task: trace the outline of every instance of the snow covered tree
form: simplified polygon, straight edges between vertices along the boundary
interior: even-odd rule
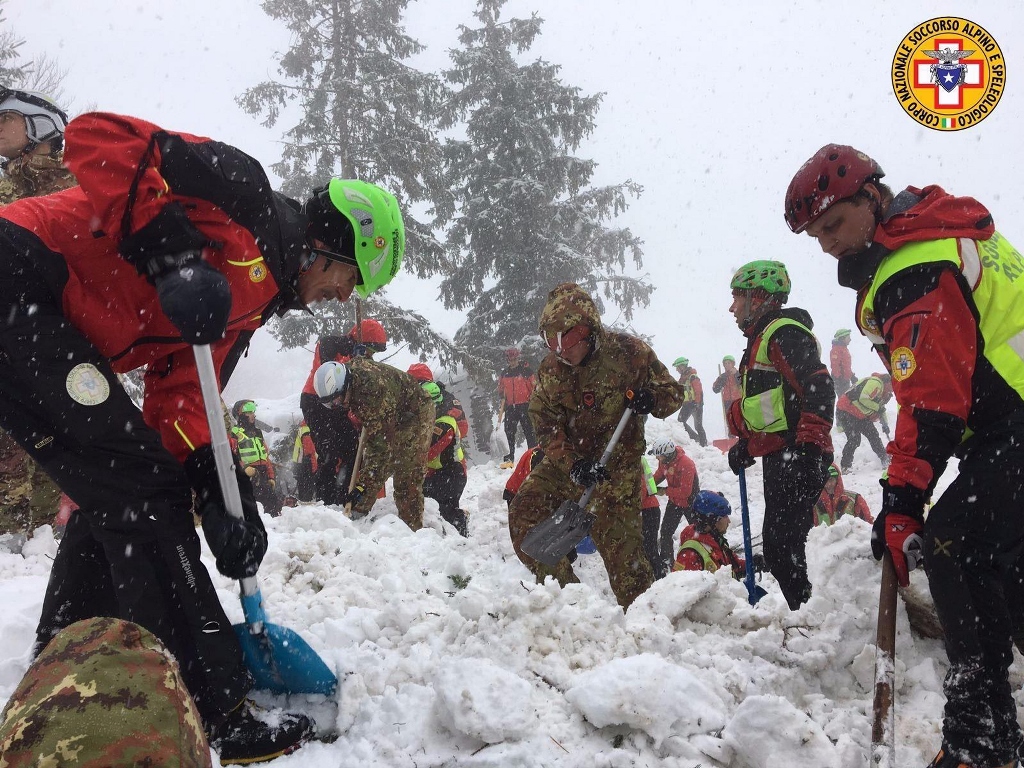
[[[39,91],[46,94],[64,108],[69,108],[63,91],[62,84],[67,72],[55,60],[43,54],[29,59],[22,58],[25,52],[22,48],[24,41],[9,25],[4,15],[4,2],[0,1],[0,85],[8,87]]]
[[[289,51],[279,56],[280,80],[265,81],[247,90],[237,101],[250,114],[263,117],[263,125],[272,126],[294,114],[294,124],[284,132],[285,145],[281,161],[271,167],[283,180],[282,190],[296,199],[305,199],[312,190],[336,175],[380,184],[398,197],[405,221],[408,243],[403,268],[422,278],[449,270],[444,249],[423,216],[451,210],[450,198],[441,179],[443,167],[435,116],[446,89],[438,76],[417,71],[404,62],[424,47],[406,34],[400,20],[410,0],[265,0],[261,7],[271,17],[285,22],[292,35]],[[382,320],[392,337],[407,341],[412,348],[449,355],[453,346],[421,320],[409,321],[405,313],[378,294],[368,304],[365,315]],[[318,312],[318,320],[294,315],[277,322],[272,329],[285,346],[304,345],[324,331],[351,328],[354,311],[335,303]]]
[[[627,258],[638,268],[642,265],[642,241],[625,228],[614,228],[609,222],[627,208],[627,198],[639,196],[642,187],[631,181],[600,187],[589,186],[597,162],[573,154],[592,132],[602,95],[587,95],[559,80],[560,67],[543,60],[519,63],[541,30],[541,18],[499,20],[505,0],[479,0],[474,14],[482,26],[461,28],[460,47],[450,52],[454,66],[443,74],[455,90],[445,109],[443,127],[450,128],[465,120],[465,137],[447,141],[445,155],[457,211],[448,222],[447,250],[456,270],[441,283],[442,299],[447,307],[468,310],[466,322],[455,335],[456,343],[489,360],[493,371],[504,366],[503,349],[536,338],[538,320],[549,290],[560,282],[573,281],[588,289],[600,304],[604,299],[618,306],[627,321],[635,307],[647,304],[652,288],[646,280],[622,274]]]

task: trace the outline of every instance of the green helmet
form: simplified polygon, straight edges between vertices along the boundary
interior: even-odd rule
[[[785,301],[791,290],[791,282],[784,264],[778,261],[762,260],[756,260],[742,266],[733,276],[730,286],[733,290],[748,290],[761,289],[773,296],[781,296]]]
[[[432,401],[436,404],[439,404],[443,399],[443,395],[439,386],[437,383],[431,381],[429,382],[423,382],[421,385],[422,389],[430,396]]]
[[[675,367],[684,366],[688,366],[689,362],[687,357],[678,357],[673,361],[672,366]]]
[[[851,335],[851,329],[838,329],[835,333],[834,340],[838,340]]]
[[[735,357],[731,355],[728,355],[723,358],[723,363],[727,362],[731,362],[735,363],[736,362]]]
[[[307,235],[323,242],[327,248],[313,250],[328,259],[356,266],[359,273],[356,288],[358,295],[363,299],[392,280],[400,268],[406,244],[404,223],[396,198],[390,193],[375,185],[358,180],[334,178],[326,185],[317,189],[302,208],[309,220]]]

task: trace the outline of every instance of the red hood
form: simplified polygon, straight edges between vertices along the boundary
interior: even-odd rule
[[[977,240],[988,240],[995,231],[991,214],[982,204],[970,197],[955,197],[948,194],[939,186],[932,185],[921,189],[908,186],[907,191],[923,199],[906,211],[896,214],[876,228],[873,241],[892,251],[908,243],[947,238],[965,237]]]

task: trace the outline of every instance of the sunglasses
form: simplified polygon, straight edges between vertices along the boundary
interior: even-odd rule
[[[560,356],[565,352],[571,349],[590,336],[590,328],[585,325],[577,325],[568,331],[552,334],[544,333],[543,338],[549,350],[555,354]]]

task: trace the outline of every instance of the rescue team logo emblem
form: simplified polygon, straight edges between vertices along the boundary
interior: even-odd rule
[[[89,363],[82,363],[72,368],[66,379],[66,388],[68,393],[74,401],[86,406],[93,406],[102,403],[109,397],[110,391],[109,383],[101,372],[93,365]]]
[[[991,114],[999,102],[1005,87],[1006,68],[1001,50],[991,34],[974,22],[959,17],[937,17],[924,22],[912,29],[899,44],[892,63],[891,74],[892,86],[902,109],[922,126],[939,131],[955,131],[972,127]]]
[[[585,408],[591,409],[595,407],[596,401],[596,397],[595,392],[591,391],[585,391],[582,396],[582,402]]]
[[[911,349],[907,347],[900,347],[892,352],[891,356],[890,365],[893,378],[897,381],[903,381],[911,376],[917,368],[916,360]]]
[[[263,262],[259,262],[252,265],[249,270],[249,278],[251,282],[258,283],[263,281],[267,277],[268,273],[266,266]]]

